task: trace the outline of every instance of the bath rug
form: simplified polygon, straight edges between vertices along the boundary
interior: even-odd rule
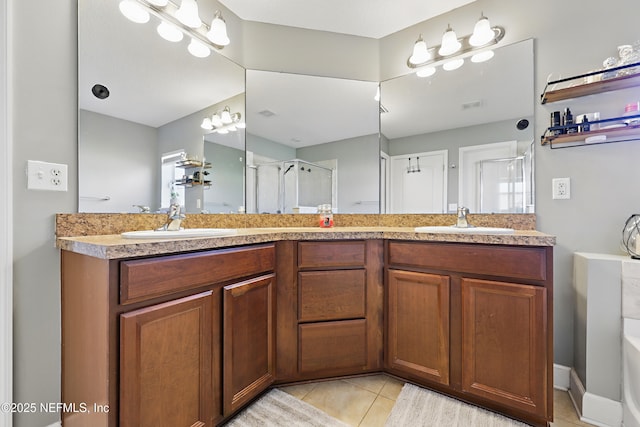
[[[386,422],[385,427],[437,427],[529,427],[528,425],[495,413],[411,384],[405,383]]]
[[[241,412],[229,422],[225,426],[232,427],[309,427],[347,427],[349,426],[321,411],[313,406],[282,391],[277,389],[273,389]]]

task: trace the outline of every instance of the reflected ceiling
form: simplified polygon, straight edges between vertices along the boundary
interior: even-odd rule
[[[136,24],[125,18],[119,11],[117,1],[79,0],[79,7],[79,68],[79,108],[147,125],[155,128],[244,92],[244,74],[241,67],[219,54],[213,53],[207,58],[195,58],[187,52],[185,40],[176,44],[168,42],[155,33],[159,20],[154,17],[146,24]],[[103,101],[91,95],[91,87],[97,83],[104,85],[110,90],[110,96]],[[188,70],[188,79],[181,77]],[[200,16],[205,19],[204,8]],[[223,75],[224,79],[211,77]]]

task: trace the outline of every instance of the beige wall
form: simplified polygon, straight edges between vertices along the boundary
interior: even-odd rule
[[[76,0],[8,0],[11,7],[12,79],[13,172],[14,260],[14,402],[58,402],[60,398],[60,301],[59,254],[54,247],[53,215],[58,212],[74,212],[76,208],[77,180],[76,131],[77,117]],[[379,41],[368,39],[244,22],[242,34],[238,34],[241,45],[232,53],[248,68],[284,71],[370,80],[384,79],[407,71],[403,65],[419,32],[428,40],[437,40],[448,22],[459,28],[471,28],[481,11],[506,29],[505,43],[534,37],[536,56],[535,79],[536,93],[541,93],[547,75],[553,72],[568,75],[596,68],[604,58],[615,53],[615,46],[639,39],[637,22],[640,11],[638,0],[613,0],[597,9],[577,0],[504,1],[480,0],[437,19],[433,25],[422,24]],[[574,296],[572,285],[572,253],[576,251],[619,253],[618,240],[623,221],[638,209],[637,175],[640,143],[631,142],[560,150],[537,147],[537,211],[539,230],[558,236],[555,252],[555,361],[571,367],[574,357],[572,327]],[[70,176],[69,193],[27,192],[24,168],[28,159],[68,163]],[[555,177],[571,177],[572,200],[551,200],[551,179]],[[57,414],[39,414],[15,416],[16,427],[47,426],[59,418]],[[565,105],[536,106],[536,135],[542,134],[550,111]],[[640,93],[636,90],[611,101],[609,107],[640,99]],[[577,104],[576,109],[597,108],[598,99],[592,97]],[[229,26],[240,22],[225,15]]]

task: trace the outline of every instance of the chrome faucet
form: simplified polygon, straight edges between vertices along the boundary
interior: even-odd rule
[[[467,216],[469,213],[469,209],[465,207],[458,207],[457,210],[457,222],[455,226],[455,227],[462,228],[467,228],[474,227],[468,223]]]
[[[133,207],[137,207],[139,209],[139,213],[150,213],[150,207],[148,206],[134,204]]]
[[[181,213],[181,206],[178,204],[171,204],[168,213],[167,222],[161,227],[156,230],[159,231],[176,231],[180,230],[180,226],[182,221],[187,217]]]

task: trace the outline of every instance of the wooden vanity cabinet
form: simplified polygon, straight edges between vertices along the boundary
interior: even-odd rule
[[[62,414],[64,427],[85,426],[180,426],[211,427],[219,424],[245,403],[267,388],[274,380],[274,334],[273,327],[275,248],[273,244],[259,245],[136,259],[108,260],[62,251],[62,387],[64,403],[98,405],[109,410]]]
[[[388,241],[385,272],[386,276],[385,370],[414,382],[526,421],[534,425],[545,425],[553,419],[552,284],[552,247],[533,247],[451,243]]]
[[[277,378],[280,383],[378,371],[382,369],[382,310],[383,292],[382,277],[383,243],[379,240],[355,240],[351,241],[319,241],[279,242],[278,252]]]

